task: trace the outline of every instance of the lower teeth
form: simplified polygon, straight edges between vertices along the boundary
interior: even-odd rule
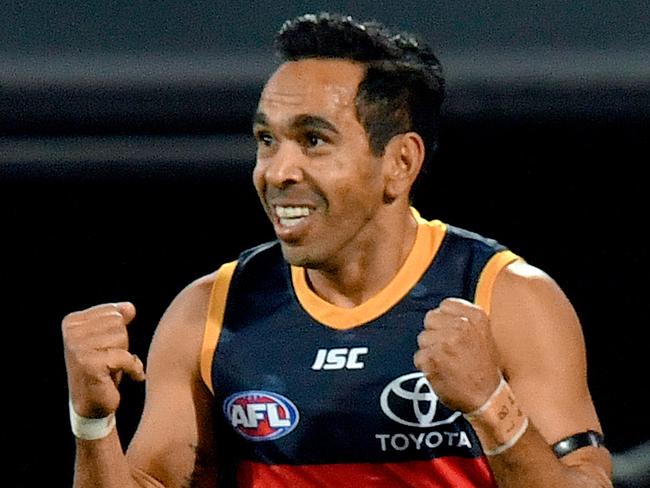
[[[293,218],[289,219],[280,219],[280,224],[286,227],[291,227],[296,225],[303,219],[301,218]]]

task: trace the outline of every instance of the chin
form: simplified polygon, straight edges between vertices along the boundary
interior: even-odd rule
[[[318,261],[306,248],[288,245],[284,243],[281,243],[281,247],[284,259],[291,265],[294,266],[306,268],[319,268]]]

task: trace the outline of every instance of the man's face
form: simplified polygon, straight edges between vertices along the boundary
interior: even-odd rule
[[[356,117],[355,96],[364,72],[361,66],[345,60],[310,59],[284,63],[272,76],[262,92],[254,125],[254,133],[258,142],[257,161],[253,176],[256,190],[280,240],[285,258],[294,265],[321,269],[340,266],[377,238],[377,214],[384,200],[384,180],[382,172],[382,158],[371,153],[366,132]]]

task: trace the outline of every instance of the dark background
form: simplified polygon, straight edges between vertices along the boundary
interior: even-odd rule
[[[289,2],[71,1],[2,2],[0,25],[0,265],[6,396],[10,486],[70,486],[74,445],[67,418],[67,396],[59,322],[66,313],[102,302],[130,299],[139,309],[132,331],[132,349],[144,357],[157,321],[172,298],[188,283],[236,256],[243,248],[273,237],[250,184],[255,149],[248,133],[260,87],[275,65],[269,50],[273,33],[287,17],[327,8],[417,31],[436,46],[446,70],[449,88],[441,150],[415,199],[424,217],[440,219],[494,237],[555,278],[573,302],[583,322],[589,362],[589,381],[610,449],[621,454],[650,439],[647,411],[648,360],[643,332],[648,325],[647,301],[648,249],[645,236],[650,115],[650,18],[648,2],[561,1],[533,2],[399,2],[399,6],[378,6],[376,2]],[[142,401],[143,387],[124,382],[124,407],[118,415],[125,443],[135,428]]]

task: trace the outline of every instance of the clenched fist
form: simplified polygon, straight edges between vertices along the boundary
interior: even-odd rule
[[[138,357],[128,351],[128,342],[127,326],[135,316],[135,308],[131,303],[124,302],[115,304],[105,304],[96,306],[83,311],[71,313],[64,318],[62,325],[65,358],[70,395],[75,411],[80,415],[86,417],[104,417],[116,411],[120,400],[118,386],[123,372],[138,382],[144,380],[144,370],[142,362]]]
[[[500,372],[495,344],[490,329],[488,317],[480,307],[464,300],[455,298],[449,298],[442,301],[439,307],[428,312],[424,320],[424,329],[418,336],[418,350],[414,356],[414,363],[426,376],[441,401],[450,408],[467,413],[479,408],[496,389],[500,380]]]

